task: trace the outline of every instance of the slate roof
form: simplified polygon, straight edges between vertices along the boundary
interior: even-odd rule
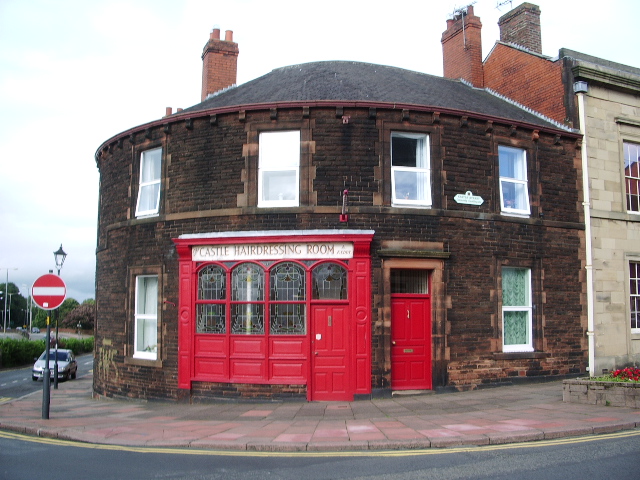
[[[414,106],[465,112],[532,124],[536,126],[557,129],[560,125],[483,89],[475,88],[459,80],[454,80],[394,67],[349,61],[325,61],[283,67],[239,86],[223,91],[189,108],[184,109],[182,113],[196,112],[205,110],[253,105],[314,102],[368,102]]]

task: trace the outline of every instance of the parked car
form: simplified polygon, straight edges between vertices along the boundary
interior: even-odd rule
[[[32,327],[32,333],[40,333],[40,329],[37,327]]]
[[[77,375],[77,362],[72,350],[66,349],[58,349],[56,354],[56,349],[49,349],[49,362],[50,376],[53,380],[56,356],[57,354],[58,372],[58,380],[62,379],[66,380],[71,379],[75,379]],[[46,351],[44,351],[34,364],[32,371],[32,380],[34,381],[43,378],[43,371],[46,366]]]

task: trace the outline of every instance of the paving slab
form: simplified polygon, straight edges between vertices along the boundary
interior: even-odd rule
[[[469,445],[494,445],[608,433],[640,428],[640,408],[564,403],[562,381],[534,383],[461,392],[403,395],[350,402],[307,402],[303,401],[238,403],[218,402],[186,404],[169,401],[147,401],[107,398],[93,395],[91,373],[74,380],[59,383],[59,389],[51,391],[49,419],[42,419],[42,391],[17,399],[4,399],[0,405],[0,429],[29,435],[99,444],[152,447],[156,446],[215,450],[260,451],[271,452],[386,450],[440,448]]]

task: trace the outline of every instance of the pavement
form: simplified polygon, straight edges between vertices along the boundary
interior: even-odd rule
[[[640,428],[640,409],[569,403],[562,402],[562,381],[497,387],[463,392],[411,395],[395,395],[389,398],[343,402],[306,402],[302,401],[243,403],[221,402],[185,404],[168,401],[145,401],[121,399],[94,398],[92,394],[92,374],[87,374],[75,380],[60,382],[57,391],[52,385],[48,420],[43,418],[43,395],[41,391],[0,404],[0,429],[35,436],[100,444],[136,447],[167,447],[215,450],[292,452],[419,449],[444,447],[494,445],[608,433]]]

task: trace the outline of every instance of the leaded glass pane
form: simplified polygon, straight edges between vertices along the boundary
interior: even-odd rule
[[[199,277],[198,300],[224,300],[226,297],[226,273],[220,266],[208,266],[199,272]]]
[[[197,304],[197,320],[196,333],[213,333],[222,334],[226,333],[225,308],[225,304]]]
[[[305,300],[306,283],[305,280],[305,270],[300,266],[291,262],[277,264],[271,271],[271,301],[296,301]]]
[[[345,268],[340,265],[332,263],[325,263],[314,268],[312,272],[312,297],[314,300],[323,299],[347,299],[347,272]]]
[[[504,314],[504,345],[529,345],[529,333],[528,324],[529,320],[527,311],[506,311]]]
[[[272,304],[270,308],[270,334],[289,334],[302,335],[306,334],[306,308],[305,304]]]
[[[527,269],[504,268],[502,271],[503,306],[529,306],[530,304],[529,300],[528,271]]]
[[[249,263],[244,263],[234,269],[232,275],[232,301],[264,301],[264,271],[260,266]]]
[[[236,334],[264,334],[264,304],[236,304],[232,306],[232,322],[231,333]]]

